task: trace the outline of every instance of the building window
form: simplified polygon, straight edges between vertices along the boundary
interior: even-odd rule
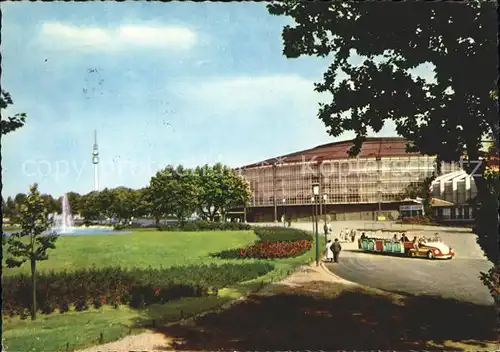
[[[442,211],[442,218],[445,220],[449,220],[451,217],[451,209],[449,208],[443,208]]]

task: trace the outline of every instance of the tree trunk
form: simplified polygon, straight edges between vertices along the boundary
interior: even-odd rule
[[[32,259],[31,260],[31,269],[32,289],[32,299],[31,314],[31,318],[32,320],[36,320],[37,305],[36,288],[36,261]]]

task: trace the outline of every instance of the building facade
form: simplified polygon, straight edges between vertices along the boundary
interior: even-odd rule
[[[392,217],[397,216],[399,207],[403,202],[408,184],[421,182],[437,171],[435,158],[417,153],[406,153],[407,140],[394,137],[392,138],[367,138],[358,156],[354,158],[348,157],[348,151],[353,145],[352,141],[337,142],[267,160],[238,168],[237,171],[248,181],[252,194],[249,204],[241,209],[235,209],[235,213],[243,213],[247,221],[278,221],[285,217],[293,220],[310,219],[314,211],[333,220],[375,220],[380,214]],[[445,174],[460,170],[458,164],[442,163],[440,173]],[[320,191],[318,197],[314,200],[312,190],[312,183],[319,183]]]

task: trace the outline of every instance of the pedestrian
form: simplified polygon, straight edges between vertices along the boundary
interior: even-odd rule
[[[351,243],[354,243],[355,242],[356,234],[356,230],[352,229],[351,232]]]
[[[334,242],[331,246],[331,249],[333,253],[333,259],[335,263],[338,263],[338,259],[340,252],[342,249],[341,245],[337,237]]]
[[[325,248],[325,261],[330,262],[333,260],[334,256],[334,255],[331,248],[332,244],[332,241],[330,240],[327,241]]]
[[[328,227],[326,221],[323,228],[324,232],[326,238],[328,234]]]

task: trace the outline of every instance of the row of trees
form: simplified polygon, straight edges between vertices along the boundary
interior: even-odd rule
[[[66,193],[73,213],[78,214],[88,221],[94,221],[106,218],[110,218],[127,222],[133,218],[146,217],[153,217],[158,224],[161,219],[170,216],[174,216],[183,222],[195,213],[203,219],[214,220],[217,215],[224,219],[230,208],[240,206],[248,202],[251,195],[248,185],[245,180],[230,168],[219,163],[212,166],[206,165],[192,169],[181,166],[169,166],[152,177],[147,187],[135,190],[127,187],[119,187],[112,189],[105,189],[98,192],[94,191],[84,195],[73,192]],[[5,202],[2,198],[2,211],[5,217],[11,218],[11,222],[17,223],[19,211],[28,197],[24,194],[17,194],[14,198],[9,197]],[[47,213],[61,213],[62,197],[55,199],[52,195],[42,194],[41,198]]]

